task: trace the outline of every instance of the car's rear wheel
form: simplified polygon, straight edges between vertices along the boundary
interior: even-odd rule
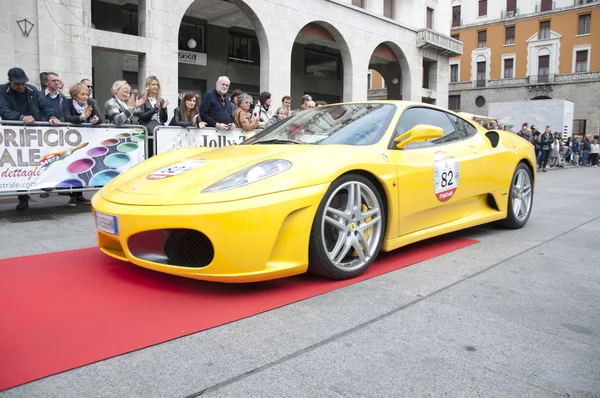
[[[519,163],[514,172],[511,184],[508,201],[507,217],[499,223],[501,226],[513,229],[518,229],[523,227],[527,222],[530,216],[533,202],[533,181],[531,172],[528,166],[523,163]]]
[[[363,273],[373,262],[379,253],[385,232],[386,213],[380,193],[371,181],[361,175],[349,174],[338,179],[329,188],[319,206],[312,228],[310,240],[309,265],[309,272],[333,279],[346,279],[355,277]]]

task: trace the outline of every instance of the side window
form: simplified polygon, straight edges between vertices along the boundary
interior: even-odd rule
[[[452,114],[447,114],[450,119],[455,125],[462,139],[469,138],[473,136],[477,133],[477,128],[468,122],[461,118]]]
[[[454,125],[445,112],[428,108],[420,108],[416,107],[407,109],[403,112],[395,132],[394,137],[395,138],[403,134],[419,124],[427,124],[442,128],[444,132],[444,136],[434,140],[423,142],[417,142],[409,144],[404,148],[408,149],[425,147],[443,144],[461,139]]]

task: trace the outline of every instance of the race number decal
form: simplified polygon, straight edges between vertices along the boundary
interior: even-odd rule
[[[189,171],[199,167],[206,163],[205,161],[200,159],[191,159],[176,163],[171,165],[155,171],[150,174],[148,174],[146,178],[149,180],[155,180],[167,178],[175,176]]]
[[[460,177],[460,169],[459,162],[452,155],[439,151],[434,156],[434,192],[439,201],[445,202],[452,198],[458,186]]]

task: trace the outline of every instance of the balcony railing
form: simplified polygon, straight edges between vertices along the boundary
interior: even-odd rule
[[[585,0],[574,0],[574,6],[589,4],[593,3],[600,2],[600,0],[591,0],[593,1]]]
[[[554,81],[558,83],[567,82],[585,81],[596,80],[600,80],[600,72],[581,72],[577,73],[567,74],[556,75]]]
[[[502,10],[501,13],[501,18],[502,20],[507,19],[514,18],[518,16],[519,14],[519,10],[518,8],[514,10]]]
[[[417,46],[421,48],[432,48],[438,51],[441,51],[443,55],[450,57],[458,56],[463,54],[463,42],[441,34],[430,29],[422,29],[418,31]]]
[[[487,80],[478,80],[471,82],[466,82],[450,83],[449,88],[450,91],[457,91],[470,89],[474,87],[492,87],[490,88],[501,86],[522,86],[534,84],[557,84],[577,82],[600,81],[600,71],[596,71],[594,72],[585,72],[566,74],[535,75],[527,77],[511,78]]]
[[[528,84],[543,84],[554,83],[555,79],[555,75],[554,74],[550,74],[548,75],[533,75],[528,77]]]
[[[535,7],[535,13],[538,13],[551,11],[555,9],[555,2],[552,2],[549,9],[543,10],[542,8],[542,4],[540,3],[536,4]]]
[[[528,80],[527,78],[506,78],[504,79],[499,79],[489,80],[488,82],[488,86],[492,87],[493,86],[506,86],[519,85],[523,85],[527,84]]]
[[[459,27],[463,25],[462,20],[462,18],[452,18],[451,26],[452,28],[457,27]]]

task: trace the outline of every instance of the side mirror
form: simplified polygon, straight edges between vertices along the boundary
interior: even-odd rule
[[[399,136],[394,140],[397,144],[397,148],[401,149],[407,145],[414,142],[421,142],[443,137],[443,129],[435,126],[423,124],[420,124],[415,126],[410,130],[403,134]]]

